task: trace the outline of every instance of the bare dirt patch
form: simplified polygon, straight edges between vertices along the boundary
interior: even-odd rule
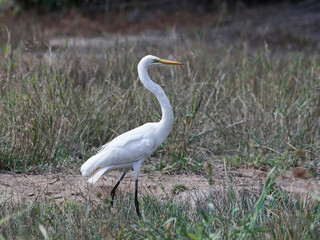
[[[23,198],[31,201],[42,196],[60,201],[69,200],[81,201],[88,198],[99,200],[110,196],[110,192],[112,188],[116,183],[121,174],[120,172],[113,172],[102,177],[96,184],[92,185],[87,183],[85,178],[80,175],[54,174],[33,175],[4,173],[0,175],[0,198],[4,197],[9,201],[17,202]],[[194,195],[200,193],[205,196],[211,191],[217,192],[225,190],[229,187],[231,178],[235,192],[238,193],[243,190],[252,190],[257,193],[262,187],[268,172],[257,169],[249,169],[241,168],[234,170],[226,170],[222,165],[214,171],[214,182],[210,186],[206,177],[199,175],[167,175],[160,172],[141,173],[139,178],[140,186],[140,193],[145,194],[150,194],[160,199],[173,198],[178,201],[185,200],[194,200]],[[310,192],[314,192],[320,195],[320,177],[316,176],[305,179],[295,177],[292,171],[286,171],[276,178],[276,182],[279,189],[294,195],[299,195],[304,198],[308,197]],[[120,194],[129,194],[133,193],[134,187],[133,173],[131,172],[124,179],[119,188]],[[180,184],[185,187],[180,190],[175,187]]]

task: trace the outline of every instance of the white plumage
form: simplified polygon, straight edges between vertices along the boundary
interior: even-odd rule
[[[104,172],[108,172],[112,170],[126,168],[132,168],[134,163],[140,160],[145,160],[147,156],[153,153],[156,149],[161,143],[157,142],[157,130],[156,123],[148,123],[125,133],[117,137],[103,147],[97,154],[93,156],[82,165],[81,170],[83,176],[90,176],[88,182],[95,183],[100,177]],[[95,169],[99,168],[99,170]]]
[[[162,117],[160,122],[150,123],[145,124],[120,135],[105,145],[103,147],[98,153],[87,160],[81,167],[82,176],[89,176],[88,183],[94,183],[105,173],[118,169],[124,169],[124,173],[111,192],[111,203],[113,203],[113,198],[117,187],[128,171],[132,168],[134,169],[136,185],[135,198],[136,209],[139,216],[140,215],[137,197],[138,179],[141,165],[144,160],[156,150],[159,145],[163,142],[171,131],[173,126],[174,118],[172,108],[168,99],[165,93],[161,87],[150,79],[148,73],[148,67],[167,64],[176,65],[182,65],[182,63],[174,61],[166,60],[150,55],[146,55],[138,64],[138,74],[143,85],[156,96],[160,104],[162,112]]]

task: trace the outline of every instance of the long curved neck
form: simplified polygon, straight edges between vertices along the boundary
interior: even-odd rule
[[[156,97],[160,104],[162,113],[162,117],[160,123],[159,121],[161,128],[161,133],[163,133],[165,139],[167,136],[171,131],[173,126],[174,118],[172,107],[163,89],[157,84],[153,82],[150,78],[148,74],[147,68],[142,64],[138,64],[138,74],[140,78],[140,80],[146,89],[147,89],[153,93]]]

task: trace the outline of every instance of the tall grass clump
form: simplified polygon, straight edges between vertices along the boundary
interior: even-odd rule
[[[0,165],[2,169],[23,171],[39,167],[57,168],[69,165],[72,161],[86,158],[93,148],[103,144],[116,135],[142,122],[139,118],[133,118],[134,115],[141,116],[130,106],[139,105],[138,99],[131,90],[136,80],[136,75],[123,59],[117,58],[120,62],[114,63],[116,56],[110,56],[109,63],[104,64],[91,58],[90,64],[77,58],[61,57],[55,64],[50,64],[46,61],[37,59],[31,57],[26,59],[19,56],[12,55],[3,60],[1,66],[1,101],[0,105],[1,131],[0,151],[1,161]],[[133,62],[138,60],[132,58]]]
[[[273,53],[266,48],[254,53],[248,53],[238,48],[202,48],[185,56],[186,67],[183,74],[180,78],[181,87],[190,90],[180,97],[179,104],[175,104],[177,109],[176,116],[175,134],[170,135],[184,140],[175,149],[181,152],[206,153],[211,152],[217,155],[239,156],[239,160],[272,166],[276,165],[285,167],[298,163],[316,165],[319,159],[320,141],[319,119],[320,109],[320,68],[318,58],[300,53]]]
[[[153,155],[159,159],[154,165],[158,169],[200,172],[203,160],[210,160],[213,155],[223,155],[239,163],[250,162],[258,165],[281,166],[286,167],[297,164],[316,165],[320,149],[319,115],[320,111],[320,65],[315,57],[301,53],[289,53],[271,52],[267,46],[250,54],[239,46],[229,47],[222,45],[210,46],[204,43],[195,45],[175,57],[185,64],[182,68],[170,68],[154,69],[150,71],[151,77],[164,88],[169,97],[174,109],[175,123],[173,131],[160,149]],[[6,170],[25,171],[61,169],[66,166],[78,166],[98,147],[120,134],[149,121],[159,121],[161,113],[158,102],[142,85],[138,80],[136,66],[141,57],[149,53],[161,55],[160,49],[153,52],[147,47],[134,53],[138,47],[129,45],[122,49],[108,49],[98,57],[93,50],[87,57],[80,57],[74,52],[63,48],[56,52],[56,57],[49,60],[44,57],[26,54],[18,46],[13,50],[9,42],[4,45],[4,53],[0,63],[1,70],[0,79],[1,84],[0,119],[0,168]]]

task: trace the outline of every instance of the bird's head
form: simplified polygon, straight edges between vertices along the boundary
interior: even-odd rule
[[[182,63],[175,61],[162,59],[152,55],[148,55],[141,59],[141,63],[142,63],[147,67],[156,66],[173,65],[183,65]]]

